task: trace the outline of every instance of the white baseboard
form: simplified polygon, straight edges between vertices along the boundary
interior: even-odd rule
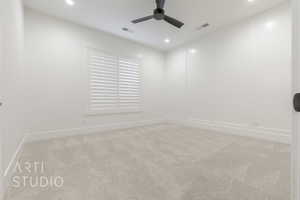
[[[26,136],[26,143],[30,142],[46,140],[55,138],[68,137],[68,136],[83,135],[98,133],[100,132],[107,131],[122,129],[137,127],[150,125],[164,123],[167,121],[163,119],[156,119],[154,120],[148,120],[138,121],[128,122],[109,124],[102,125],[98,126],[84,127],[78,128],[64,129],[47,131],[28,134]]]
[[[225,122],[218,122],[205,120],[193,119],[188,119],[190,120],[186,120],[176,123],[184,124],[182,125],[188,126],[195,127],[203,129],[217,131],[221,133],[232,134],[234,135],[252,137],[258,139],[262,139],[270,141],[278,142],[280,143],[291,144],[291,130],[279,129],[274,128],[256,127],[252,127],[248,125]]]

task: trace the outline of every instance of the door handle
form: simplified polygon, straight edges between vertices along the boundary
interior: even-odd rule
[[[296,112],[300,112],[300,93],[296,93],[294,96],[293,102],[294,108]]]

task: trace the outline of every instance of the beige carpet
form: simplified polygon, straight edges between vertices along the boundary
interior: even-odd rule
[[[20,163],[37,161],[45,163],[45,171],[40,171],[33,175],[61,176],[65,179],[63,187],[50,187],[44,188],[27,186],[15,188],[11,187],[7,192],[5,200],[288,200],[290,196],[290,150],[288,145],[274,143],[247,138],[215,133],[198,129],[184,127],[173,125],[164,124],[91,135],[71,137],[27,144],[22,155]],[[24,176],[27,172],[19,171],[14,176]],[[27,176],[33,176],[32,172]]]

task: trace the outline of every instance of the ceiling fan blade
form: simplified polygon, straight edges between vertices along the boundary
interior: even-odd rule
[[[157,8],[163,9],[165,4],[165,0],[156,0]]]
[[[137,19],[132,21],[132,23],[136,24],[137,23],[143,22],[149,20],[153,18],[153,15],[152,15],[150,16],[149,16]]]
[[[172,24],[172,25],[178,27],[176,28],[180,28],[185,24],[173,18],[166,15],[165,14],[164,20],[169,23]]]

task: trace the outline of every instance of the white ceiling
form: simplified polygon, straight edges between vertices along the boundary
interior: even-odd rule
[[[152,14],[155,4],[155,0],[74,0],[76,4],[72,7],[66,5],[65,0],[24,0],[26,6],[43,12],[47,14],[52,15],[104,31],[160,49],[165,50],[172,48],[194,39],[205,33],[212,31],[220,27],[240,20],[246,17],[256,14],[272,7],[286,0],[255,0],[251,3],[246,0],[166,0],[165,10],[168,15],[183,21],[185,25],[182,29],[178,29],[162,21],[151,20],[140,24],[131,24],[130,21],[134,19]],[[204,30],[197,31],[196,28],[207,22],[212,25]],[[125,32],[120,29],[126,27],[133,31],[133,33]],[[163,41],[167,37],[171,39],[171,43],[166,45]]]

